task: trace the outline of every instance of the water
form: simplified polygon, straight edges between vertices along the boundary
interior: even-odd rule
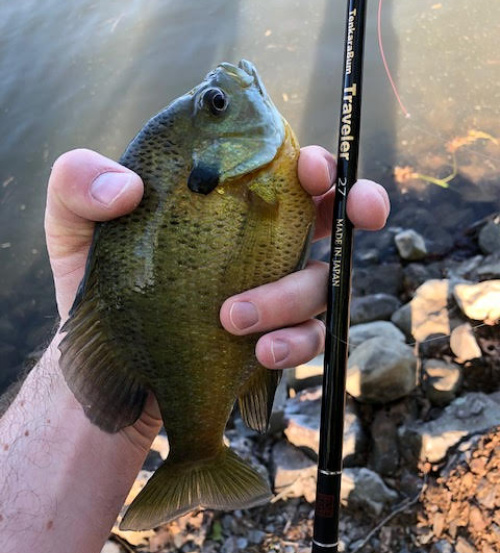
[[[295,129],[302,144],[318,143],[335,150],[345,11],[345,0],[214,0],[207,2],[188,0],[76,1],[70,2],[25,0],[0,4],[0,122],[2,133],[0,152],[0,389],[12,379],[29,353],[40,348],[57,322],[51,277],[42,233],[46,184],[53,161],[66,150],[87,146],[115,159],[146,120],[174,98],[198,83],[204,74],[222,60],[235,62],[244,57],[254,61],[277,105]],[[478,218],[499,209],[498,176],[500,148],[493,140],[480,139],[456,151],[459,173],[448,191],[420,180],[397,184],[392,175],[395,166],[409,166],[415,171],[433,177],[447,177],[452,161],[446,144],[474,129],[500,139],[500,36],[495,25],[500,19],[500,4],[484,1],[383,0],[382,33],[386,56],[402,100],[412,118],[405,118],[387,81],[377,45],[377,1],[369,2],[366,45],[361,174],[382,182],[390,192],[394,207],[391,224],[410,224],[424,233],[452,238],[455,232]]]

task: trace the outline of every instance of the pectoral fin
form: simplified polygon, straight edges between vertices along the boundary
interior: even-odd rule
[[[87,417],[102,430],[113,433],[135,422],[142,413],[148,390],[132,372],[129,361],[122,355],[110,330],[105,315],[99,305],[95,272],[90,262],[87,267],[88,272],[81,285],[69,319],[63,326],[62,331],[67,333],[59,345],[61,353],[60,366],[68,386],[82,406]]]
[[[242,417],[247,426],[259,432],[265,432],[268,427],[273,405],[275,392],[281,378],[282,371],[276,370],[270,370],[260,366],[252,375],[239,398],[239,406]]]

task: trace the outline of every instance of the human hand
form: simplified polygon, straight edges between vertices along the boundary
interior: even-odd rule
[[[325,325],[315,317],[326,310],[328,267],[326,263],[312,261],[303,269],[272,283],[241,293],[226,300],[221,309],[221,321],[225,329],[236,335],[244,335],[256,332],[267,332],[259,340],[256,347],[257,358],[265,367],[279,369],[295,366],[310,360],[324,349]],[[318,145],[302,148],[299,160],[298,172],[300,181],[305,190],[312,195],[317,207],[317,219],[314,239],[318,240],[329,235],[331,231],[335,191],[331,188],[336,176],[336,164],[332,155]],[[359,180],[352,188],[348,197],[347,210],[349,218],[356,228],[368,230],[377,230],[383,227],[389,214],[390,205],[387,193],[380,185],[368,180]]]
[[[62,324],[66,320],[83,276],[96,222],[107,221],[129,213],[140,203],[143,193],[143,183],[138,175],[119,164],[93,151],[80,149],[68,152],[59,157],[55,163],[49,180],[45,218],[45,228],[47,247],[54,279],[57,304]],[[136,452],[145,456],[153,440],[161,426],[161,417],[156,400],[151,394],[142,415],[134,425],[124,428],[120,433],[125,439],[126,443],[132,444]]]

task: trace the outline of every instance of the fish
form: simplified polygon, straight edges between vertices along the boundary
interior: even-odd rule
[[[315,210],[311,197],[301,188],[297,175],[299,144],[290,126],[274,106],[253,64],[243,59],[236,65],[221,63],[196,87],[178,98],[146,123],[124,152],[119,162],[142,177],[145,186],[142,201],[132,213],[96,226],[84,276],[62,333],[60,364],[65,380],[91,422],[111,434],[138,421],[150,391],[157,399],[171,452],[125,512],[120,527],[129,531],[154,528],[196,509],[230,510],[248,508],[265,502],[272,496],[268,481],[224,443],[224,429],[237,400],[244,423],[261,433],[266,430],[281,372],[265,369],[256,359],[255,348],[259,335],[235,336],[223,329],[218,315],[223,302],[230,296],[276,280],[304,267],[314,226]]]

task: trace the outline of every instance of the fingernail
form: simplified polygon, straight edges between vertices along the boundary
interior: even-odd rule
[[[250,302],[236,302],[231,306],[229,315],[232,325],[239,330],[245,330],[255,325],[258,321],[258,313],[254,304]]]
[[[388,195],[385,190],[380,184],[376,188],[377,192],[381,197],[384,203],[386,210],[387,214],[389,213],[390,209],[390,202],[388,196]]]
[[[90,192],[92,197],[99,202],[107,206],[111,205],[124,191],[128,186],[131,180],[132,175],[128,173],[110,172],[105,172],[98,176],[92,183]]]
[[[331,186],[332,185],[333,185],[336,175],[336,169],[333,158],[328,158],[330,159],[326,159],[326,168],[328,180]]]
[[[273,358],[275,364],[278,364],[283,361],[288,357],[290,350],[288,343],[277,339],[272,341],[271,346],[271,351]]]

